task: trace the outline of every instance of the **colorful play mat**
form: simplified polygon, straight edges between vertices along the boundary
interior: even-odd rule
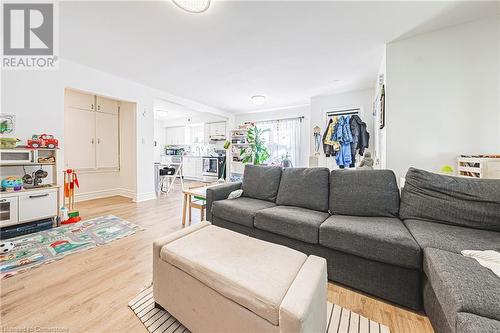
[[[96,247],[133,234],[144,229],[139,226],[112,215],[108,215],[76,223],[5,240],[14,244],[14,249],[5,254],[0,254],[0,265],[1,279],[10,277],[21,272],[46,263],[52,262],[70,254]]]

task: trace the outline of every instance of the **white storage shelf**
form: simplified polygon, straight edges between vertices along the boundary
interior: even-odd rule
[[[479,178],[500,179],[500,156],[496,157],[459,157],[457,160],[457,170],[459,176],[475,178]]]

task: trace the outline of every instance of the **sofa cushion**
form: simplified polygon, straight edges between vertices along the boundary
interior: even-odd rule
[[[282,173],[276,204],[280,205],[295,206],[314,210],[328,212],[329,178],[329,168],[285,168]]]
[[[253,227],[255,214],[260,210],[276,206],[272,202],[244,197],[243,197],[231,200],[224,200],[216,201],[213,203],[211,212],[214,217],[224,219],[228,221],[249,227]]]
[[[302,266],[306,262],[307,256],[302,253],[283,246],[270,243],[253,238],[225,229],[214,226],[208,226],[161,247],[160,258],[190,275],[214,290],[246,308],[275,325],[279,325],[279,308],[287,292]]]
[[[330,192],[329,209],[332,214],[360,216],[389,217],[393,217],[398,215],[399,207],[399,191],[394,173],[389,170],[335,170],[331,172],[330,181]]]
[[[470,333],[474,332],[481,333],[496,333],[500,332],[500,321],[476,315],[468,313],[458,313],[457,318],[456,333]]]
[[[327,219],[320,227],[320,232],[319,243],[326,247],[373,260],[404,267],[413,268],[421,268],[421,253],[418,245],[403,224],[398,218],[382,217],[365,217],[334,215]]]
[[[247,164],[245,166],[242,185],[243,192],[243,196],[246,197],[274,202],[276,201],[282,171],[280,167],[258,166]]]
[[[311,210],[299,207],[283,206],[278,206],[258,211],[255,217],[254,224],[255,228],[267,231],[294,239],[310,243],[317,244],[318,242],[319,226],[329,217],[328,213]]]
[[[459,254],[436,249],[429,248],[424,250],[424,258],[423,267],[424,271],[448,322],[450,327],[456,327],[457,321],[457,314],[460,312],[465,312],[498,320],[500,320],[500,279],[488,269],[482,266],[474,259],[465,257]]]
[[[448,251],[460,254],[462,250],[500,250],[500,232],[489,231],[477,229],[455,226],[444,224],[418,220],[410,220],[404,220],[404,223],[421,248],[434,248]]]
[[[400,213],[401,219],[418,219],[491,230],[500,231],[500,180],[464,178],[440,175],[416,169],[410,168],[407,173],[404,187],[402,191]]]

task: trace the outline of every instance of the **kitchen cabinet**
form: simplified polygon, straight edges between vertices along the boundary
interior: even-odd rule
[[[81,110],[94,111],[95,109],[95,96],[93,95],[71,90],[65,90],[65,106]]]
[[[71,108],[67,108],[65,120],[65,168],[71,168],[78,169],[78,170],[95,168],[96,164],[95,161],[95,116],[94,112],[85,110]]]
[[[166,135],[166,139],[165,141],[167,145],[182,145],[186,144],[187,140],[186,139],[186,127],[184,126],[177,126],[175,127],[166,127],[165,129]]]
[[[95,144],[96,148],[96,168],[119,168],[119,139],[118,116],[114,114],[102,113],[96,113],[96,140]]]
[[[203,179],[202,170],[202,157],[200,156],[184,156],[183,165],[183,174],[184,178],[194,180],[201,180]]]
[[[209,123],[207,124],[208,130],[208,136],[209,140],[225,140],[226,136],[226,123],[225,121],[221,121],[219,122],[213,123]]]
[[[111,114],[118,115],[119,111],[119,102],[115,100],[99,96],[96,97],[97,112],[101,112]]]
[[[114,100],[88,94],[86,98],[83,93],[67,90],[65,94],[65,143],[64,147],[65,153],[65,167],[81,170],[97,170],[101,169],[112,170],[118,170],[120,165],[119,162],[119,102]],[[84,109],[85,105],[84,102],[88,104],[91,100],[98,103],[96,108],[93,103],[90,109]]]

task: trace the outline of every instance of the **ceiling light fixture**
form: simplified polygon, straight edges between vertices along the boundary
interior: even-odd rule
[[[266,97],[262,95],[255,95],[251,97],[251,101],[254,105],[258,105],[259,106],[265,104],[266,100]]]
[[[193,13],[201,13],[207,11],[210,6],[210,0],[172,0],[172,2],[180,8],[188,12]]]

